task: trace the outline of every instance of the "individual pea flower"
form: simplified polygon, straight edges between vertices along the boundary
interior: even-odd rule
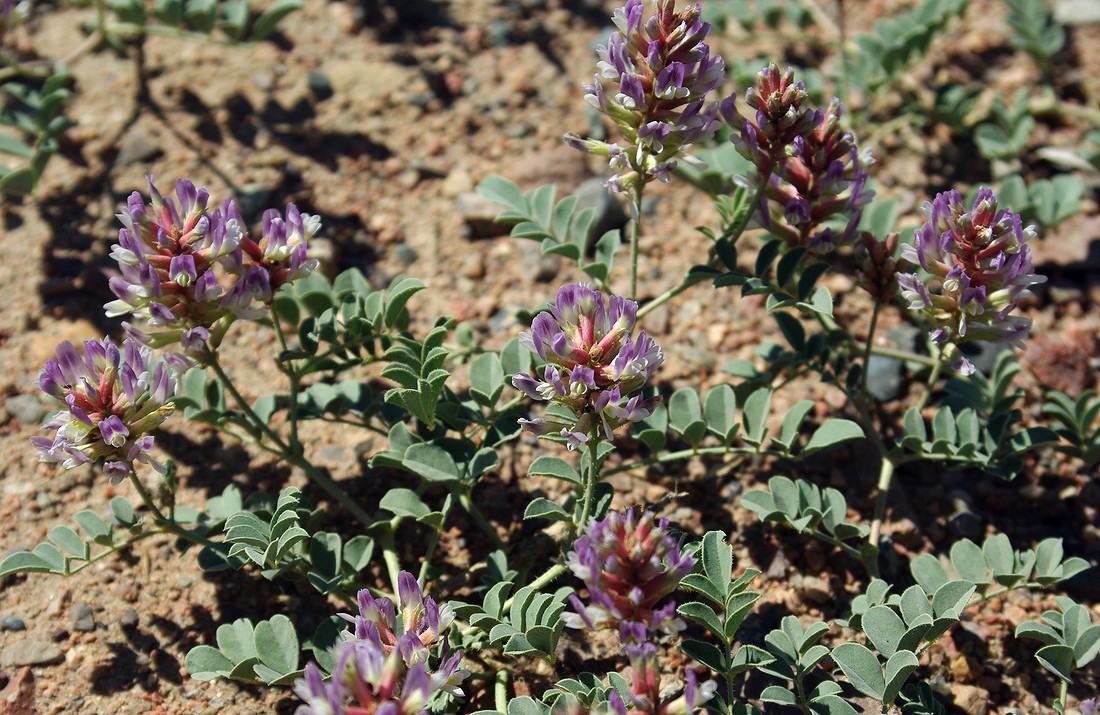
[[[567,408],[572,415],[570,420],[551,416],[519,422],[538,435],[557,431],[571,449],[577,449],[596,435],[612,440],[614,430],[623,425],[643,419],[652,413],[656,401],[637,394],[664,359],[660,347],[643,331],[633,339],[629,334],[636,322],[637,302],[611,295],[605,302],[604,295],[586,284],[573,284],[560,287],[554,305],[534,318],[531,334],[521,333],[520,343],[547,362],[540,375],[516,374],[512,384],[533,399],[550,402]]]
[[[150,432],[163,423],[174,408],[169,403],[176,386],[175,378],[167,363],[153,360],[151,350],[132,339],[124,340],[121,351],[110,339],[84,341],[82,352],[66,340],[56,347],[56,356],[48,359],[39,376],[39,389],[66,405],[43,426],[56,431],[54,437],[32,437],[41,461],[61,462],[67,470],[88,462],[100,466],[114,484],[133,474],[135,462],[143,462],[162,474],[165,468],[150,454],[155,441]]]
[[[997,199],[991,189],[981,187],[971,209],[967,210],[961,194],[954,190],[938,194],[933,202],[924,204],[924,212],[928,221],[915,231],[914,244],[903,246],[902,257],[920,266],[935,279],[931,285],[915,273],[898,274],[897,281],[911,311],[921,314],[931,327],[929,338],[942,345],[978,341],[1008,343],[1020,348],[1030,329],[1031,319],[1012,314],[1033,285],[1044,282],[1046,278],[1033,272],[1028,240],[1036,235],[1034,226],[1023,227],[1020,216],[997,206]],[[961,356],[956,362],[956,369],[966,374],[972,373],[975,367]]]
[[[844,107],[835,98],[824,111],[806,106],[807,97],[803,83],[794,83],[792,69],[782,72],[772,63],[758,74],[754,86],[746,94],[746,102],[757,111],[754,118],[743,117],[732,104],[725,119],[735,126],[740,123],[740,132],[731,138],[738,152],[753,162],[756,172],[751,176],[741,178],[738,182],[754,190],[763,185],[762,202],[753,216],[757,224],[785,242],[790,247],[801,246],[823,254],[851,240],[860,221],[862,207],[872,200],[874,193],[866,188],[867,168],[874,162],[870,151],[858,149],[853,135],[839,127]],[[843,224],[835,227],[829,224],[839,220]]]
[[[462,651],[450,650],[445,633],[455,619],[450,605],[439,605],[423,594],[413,575],[403,571],[399,575],[400,620],[394,603],[389,598],[375,598],[365,589],[358,593],[359,615],[339,614],[355,626],[332,651],[337,665],[327,684],[318,666],[310,662],[294,690],[305,703],[297,709],[297,715],[357,715],[365,712],[392,713],[396,715],[426,712],[429,703],[441,692],[462,698],[461,683],[470,673],[461,666]],[[430,648],[442,643],[441,654],[433,668]]]
[[[618,715],[691,715],[700,711],[704,705],[714,697],[717,689],[717,682],[712,680],[699,684],[693,671],[687,670],[684,692],[675,698],[662,703],[660,689],[663,669],[659,660],[656,646],[651,643],[626,644],[624,649],[631,664],[630,693],[624,698],[614,688],[608,698],[612,711]]]
[[[624,145],[583,138],[571,133],[564,135],[568,144],[584,151],[607,157],[614,174],[606,185],[614,191],[629,192],[655,178],[666,181],[679,160],[699,163],[687,153],[693,143],[711,138],[719,126],[719,106],[708,97],[725,79],[725,66],[721,56],[711,54],[705,40],[711,26],[701,20],[701,5],[692,3],[677,13],[674,0],[653,0],[653,14],[645,21],[642,0],[631,0],[615,11],[612,19],[617,28],[610,36],[607,46],[599,48],[598,72],[592,84],[584,84],[585,100],[612,120],[622,131]]]
[[[440,642],[456,617],[450,604],[438,604],[429,596],[425,596],[415,578],[409,572],[401,571],[398,579],[400,611],[400,619],[392,601],[383,597],[375,598],[365,589],[360,591],[357,597],[360,613],[355,616],[340,614],[343,618],[354,624],[356,632],[370,624],[377,630],[388,653],[396,647],[401,636],[405,634],[412,634],[415,638],[414,649],[410,653],[410,662],[427,657],[430,649]]]
[[[1097,715],[1100,710],[1097,705],[1096,698],[1091,698],[1080,702],[1079,709],[1081,715]]]
[[[584,582],[589,592],[589,605],[585,606],[575,595],[570,598],[575,611],[562,614],[565,625],[574,628],[617,628],[624,643],[645,641],[650,632],[677,633],[685,624],[675,616],[675,603],[671,601],[660,607],[657,603],[674,591],[680,582],[694,568],[695,560],[681,551],[677,542],[669,533],[667,520],[659,519],[651,512],[612,512],[600,521],[593,520],[583,527],[566,559],[566,564],[575,575]]]

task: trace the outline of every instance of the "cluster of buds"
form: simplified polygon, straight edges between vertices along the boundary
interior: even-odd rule
[[[954,190],[938,194],[933,202],[925,204],[924,211],[928,221],[916,231],[914,244],[903,247],[901,257],[920,266],[939,283],[931,286],[915,273],[898,274],[897,281],[911,311],[920,313],[932,328],[928,337],[941,345],[975,341],[1004,342],[1019,346],[1030,330],[1031,319],[1012,314],[1032,285],[1044,282],[1046,277],[1034,273],[1027,239],[1036,236],[1034,227],[1023,227],[1020,216],[1006,209],[998,209],[996,196],[989,188],[981,188],[969,212],[960,193]],[[973,371],[973,366],[962,357],[955,368],[967,374]]]
[[[707,98],[725,79],[725,67],[721,56],[712,55],[705,41],[711,26],[701,20],[701,6],[693,3],[677,13],[674,0],[654,0],[654,13],[645,21],[642,0],[629,0],[612,15],[618,31],[612,32],[607,46],[599,49],[598,73],[592,84],[584,84],[585,100],[608,117],[620,128],[624,145],[566,135],[566,142],[579,149],[609,158],[614,174],[606,185],[614,191],[629,192],[655,178],[667,181],[678,159],[693,160],[687,153],[693,143],[711,138],[719,126],[719,106]]]
[[[744,180],[754,190],[766,181],[760,206],[754,215],[756,222],[791,247],[803,246],[821,254],[852,239],[864,207],[875,195],[866,189],[867,169],[873,161],[869,151],[860,151],[851,133],[840,129],[843,106],[835,98],[824,111],[807,106],[807,95],[803,83],[794,81],[792,68],[782,72],[772,63],[758,74],[753,87],[746,92],[746,102],[756,113],[752,116],[743,116],[732,102],[722,106],[724,119],[740,131],[731,138],[737,150],[754,164],[756,173]],[[844,224],[829,225],[839,220]]]
[[[636,302],[612,295],[605,304],[604,294],[585,284],[572,284],[560,287],[554,305],[534,318],[531,334],[521,333],[520,343],[547,363],[540,377],[521,373],[513,377],[513,385],[533,399],[551,402],[569,409],[570,418],[548,417],[519,421],[530,431],[542,435],[557,431],[572,450],[601,435],[610,441],[614,430],[625,424],[640,421],[652,413],[654,401],[637,394],[664,359],[660,347],[643,331],[633,339],[629,334],[635,323],[638,307]]]
[[[899,233],[891,232],[879,241],[871,232],[863,231],[859,234],[854,250],[857,278],[859,285],[881,304],[889,303],[898,292],[897,274],[912,267],[905,259],[897,256]]]
[[[617,629],[622,643],[643,643],[649,634],[659,632],[673,634],[683,629],[684,623],[675,616],[676,603],[670,601],[661,607],[657,604],[676,589],[682,579],[694,569],[695,559],[681,552],[677,541],[669,534],[667,520],[657,520],[653,512],[610,512],[602,521],[592,521],[584,526],[566,559],[566,565],[588,588],[590,605],[586,606],[575,596],[570,596],[575,612],[562,614],[565,624],[571,628]]]
[[[609,702],[615,715],[690,715],[701,710],[702,706],[714,697],[718,683],[712,680],[699,684],[695,675],[691,670],[687,670],[684,692],[675,698],[662,703],[660,694],[661,678],[664,669],[659,661],[656,646],[651,643],[627,644],[624,648],[631,665],[630,692],[625,699],[614,689],[609,697]]]
[[[165,468],[151,456],[154,440],[150,433],[164,421],[174,408],[168,402],[176,387],[175,377],[166,363],[152,360],[151,349],[131,339],[124,340],[121,351],[110,339],[84,342],[82,354],[72,343],[65,341],[57,346],[56,357],[48,359],[39,376],[39,385],[43,392],[64,403],[65,407],[45,423],[44,428],[56,430],[54,437],[32,437],[40,460],[61,463],[69,469],[89,462],[100,466],[114,484],[133,474],[135,462],[146,463],[162,473]]]
[[[293,204],[288,205],[285,218],[273,208],[263,214],[261,238],[253,241],[235,203],[231,198],[209,211],[209,192],[182,178],[175,183],[175,198],[162,196],[149,177],[150,204],[136,191],[129,198],[125,210],[117,216],[123,225],[112,251],[122,274],[110,279],[110,287],[117,299],[104,305],[108,317],[132,314],[145,322],[142,326],[126,325],[129,334],[156,348],[178,343],[188,355],[196,355],[213,339],[214,344],[234,318],[254,319],[262,316],[275,291],[284,284],[310,273],[318,263],[306,256],[307,243],[320,227],[318,218],[301,214]]]
[[[460,667],[462,651],[450,651],[445,634],[453,622],[455,614],[449,605],[437,605],[431,597],[425,597],[414,577],[404,570],[399,575],[400,620],[392,600],[373,597],[364,589],[358,593],[359,615],[340,614],[353,624],[353,631],[344,633],[344,640],[334,648],[335,669],[328,683],[316,663],[309,663],[293,690],[305,702],[296,710],[296,715],[357,715],[361,713],[387,713],[393,715],[410,715],[425,712],[430,702],[440,693],[463,696],[458,684],[470,674]],[[438,665],[430,667],[433,647],[442,644]]]

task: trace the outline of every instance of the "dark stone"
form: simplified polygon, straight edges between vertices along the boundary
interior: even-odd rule
[[[24,621],[16,616],[9,615],[0,616],[0,629],[7,631],[22,631],[26,629],[26,625]]]
[[[320,72],[315,71],[307,73],[307,85],[312,95],[318,102],[323,101],[332,97],[334,93],[331,83],[326,75]]]
[[[74,631],[83,632],[90,632],[95,630],[96,624],[94,615],[90,607],[85,602],[77,602],[72,607],[70,611],[70,626]]]
[[[903,365],[901,361],[893,358],[876,355],[872,355],[868,362],[867,371],[867,392],[878,402],[888,402],[896,399],[900,396],[903,385]]]

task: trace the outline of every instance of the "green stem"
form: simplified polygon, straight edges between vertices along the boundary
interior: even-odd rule
[[[837,25],[838,41],[838,52],[840,59],[840,79],[838,89],[841,101],[844,105],[848,105],[849,95],[849,78],[850,72],[847,45],[846,9],[844,0],[837,0],[838,21]]]
[[[936,359],[930,356],[921,355],[907,351],[879,346],[861,345],[857,342],[853,343],[858,349],[862,349],[874,355],[896,359],[905,362],[913,362],[929,368],[935,367]]]
[[[558,563],[553,565],[546,571],[527,585],[536,591],[551,583],[566,572],[567,568],[562,564]],[[507,611],[514,599],[508,597],[502,606],[502,611]]]
[[[861,376],[860,399],[866,400],[868,393],[868,384],[869,364],[872,353],[874,337],[881,310],[882,304],[876,301],[874,305],[872,314],[868,330],[867,341],[864,346]]]
[[[289,383],[289,394],[288,417],[290,428],[290,447],[299,454],[302,450],[298,435],[298,394],[300,386],[300,376],[295,366],[290,362],[283,363],[279,361],[280,368],[287,376]],[[272,303],[270,309],[272,322],[282,351],[286,353],[288,346],[280,319]]]
[[[597,432],[593,432],[589,439],[589,466],[584,487],[583,499],[580,516],[572,531],[574,534],[587,523],[590,515],[595,493],[595,486],[600,477],[597,455],[599,441]]]
[[[882,527],[886,514],[888,495],[896,465],[896,460],[890,455],[877,432],[872,429],[871,432],[882,455],[882,463],[879,477],[876,487],[876,497],[869,539],[872,544],[878,547]],[[935,361],[930,372],[924,391],[916,406],[918,412],[924,410],[938,381],[945,363],[943,350],[939,350],[934,357]],[[861,412],[869,419],[865,405],[860,399]]]
[[[143,504],[148,508],[153,515],[155,525],[160,528],[162,532],[167,532],[190,541],[191,543],[208,546],[215,546],[216,543],[202,536],[182,527],[177,523],[164,515],[142,483],[135,472],[131,471],[130,480]]]
[[[877,548],[880,542],[881,532],[887,510],[888,496],[895,468],[894,462],[886,455],[882,455],[880,472],[876,487],[876,496],[871,527],[868,541]]]
[[[631,273],[629,299],[636,300],[637,294],[637,279],[638,257],[641,228],[642,200],[645,183],[643,179],[639,178],[632,201],[633,222],[631,227],[630,248]]]
[[[653,465],[678,461],[696,456],[709,455],[767,455],[781,457],[790,456],[780,452],[768,450],[758,450],[746,447],[710,447],[682,450],[609,468],[603,472],[604,476],[609,476],[634,469]]]
[[[438,544],[442,530],[453,505],[453,493],[448,493],[441,511],[442,517],[438,530],[433,530],[420,570],[418,578],[422,580],[426,579],[431,559]]]
[[[383,558],[391,583],[394,599],[399,596],[399,582],[400,564],[396,553],[394,541],[394,534],[400,521],[401,517],[396,517],[386,524],[382,535],[379,540],[381,544]]]
[[[503,713],[507,713],[508,699],[508,692],[509,670],[502,668],[496,671],[494,690],[494,696],[495,706],[497,710]]]
[[[506,548],[506,546],[493,526],[487,520],[473,502],[469,494],[464,492],[459,495],[459,502],[473,520],[490,538],[495,546],[500,549]]]
[[[368,527],[374,524],[372,517],[336,484],[334,480],[307,460],[297,451],[293,449],[262,419],[255,412],[249,403],[238,390],[219,362],[216,351],[207,348],[205,352],[206,361],[226,390],[231,394],[238,405],[255,427],[274,444],[283,458],[291,464],[303,470],[312,482],[318,485],[358,520]]]
[[[119,553],[133,545],[150,537],[166,533],[166,531],[160,528],[143,532],[121,543],[112,544],[110,548],[92,557],[85,561],[78,567],[66,570],[66,575],[73,575],[79,572],[105,558]]]

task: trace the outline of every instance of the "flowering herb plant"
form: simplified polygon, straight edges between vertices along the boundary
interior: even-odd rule
[[[873,160],[839,98],[819,105],[793,69],[764,65],[740,97],[726,93],[726,63],[707,45],[712,29],[698,4],[625,2],[584,96],[619,133],[610,142],[566,133],[564,142],[607,159],[606,188],[631,206],[629,278],[614,279],[619,237],[600,238],[592,263],[575,199],[553,204],[552,190],[523,191],[503,177],[487,178],[481,192],[506,207],[501,220],[577,263],[589,280],[566,283],[529,311],[530,327],[493,350],[476,345],[447,317],[418,321],[412,298],[428,286],[406,276],[377,291],[356,268],[327,279],[309,250],[323,223],[294,206],[267,209],[252,227],[232,198],[217,201],[186,178],[164,193],[152,181],[122,207],[106,316],[123,319],[124,338],[60,343],[39,374],[39,387],[58,407],[32,442],[42,460],[69,469],[97,468],[110,483],[128,482],[138,503],[116,496],[106,517],[85,509],[37,546],[5,557],[0,575],[35,572],[69,575],[153,536],[170,535],[211,571],[249,569],[267,579],[314,590],[343,609],[309,633],[283,613],[219,625],[215,638],[190,650],[185,665],[191,676],[284,686],[299,699],[299,715],[448,712],[633,714],[801,712],[853,715],[860,700],[877,711],[927,715],[945,712],[921,658],[991,602],[1016,589],[1055,589],[1090,565],[1054,536],[1024,545],[998,533],[958,539],[942,556],[899,549],[890,536],[892,485],[921,463],[1015,478],[1053,446],[1089,470],[1097,461],[1099,399],[1056,395],[1045,406],[1051,426],[1024,421],[1011,380],[1020,371],[1007,351],[983,375],[964,351],[975,344],[1025,345],[1033,324],[1025,309],[1031,288],[1043,283],[1030,258],[1037,231],[987,186],[968,201],[954,188],[932,197],[911,239],[886,220],[871,180]],[[825,620],[800,608],[765,621],[759,569],[734,561],[734,530],[675,525],[655,504],[626,503],[614,475],[676,469],[693,459],[723,470],[748,460],[780,473],[740,495],[740,506],[835,555],[856,577],[859,593],[838,594],[842,617]],[[648,316],[704,282],[772,318],[782,341],[727,369],[733,380],[672,390],[661,375],[670,346]],[[200,507],[178,504],[176,464],[161,455],[155,433],[175,414],[209,425],[295,469],[308,485],[246,496],[233,483]],[[682,179],[721,189],[698,263],[679,283],[656,295],[638,278],[638,256],[653,238],[641,229],[646,185]],[[1016,635],[1043,644],[1034,655],[1058,683],[1053,708],[1065,713],[1075,675],[1100,653],[1100,629],[1084,606],[1061,594],[1038,620],[1017,623]],[[311,455],[301,431],[308,420],[371,431],[386,443],[367,456],[363,474],[386,491],[369,499],[347,491]],[[547,490],[524,498],[522,521],[553,537],[552,551],[529,559],[504,540],[525,538],[510,518],[501,530],[479,507],[474,492],[508,461]],[[239,322],[258,322],[271,332],[280,391],[250,399],[221,357]],[[878,469],[874,494],[853,496],[811,480],[810,459],[835,459],[852,449]],[[902,360],[924,377],[908,410],[875,398],[869,378],[874,359]],[[459,518],[478,528],[475,577],[446,573],[438,549]],[[883,349],[875,338],[886,313],[916,322],[927,339],[919,351]],[[688,169],[718,136],[743,168],[712,183]],[[784,398],[784,414],[773,414],[773,400],[808,378],[834,387],[845,397],[841,408]],[[857,316],[837,311],[828,276],[848,277],[870,309]],[[610,642],[614,653],[571,668],[565,652],[591,653]],[[517,676],[537,670],[548,683],[518,695]],[[897,69],[880,57],[876,78],[861,78],[868,93]],[[316,486],[327,503],[318,508],[307,495]],[[536,449],[533,460],[516,459],[520,447]],[[465,382],[451,373],[465,362]],[[683,489],[711,489],[688,479]]]

